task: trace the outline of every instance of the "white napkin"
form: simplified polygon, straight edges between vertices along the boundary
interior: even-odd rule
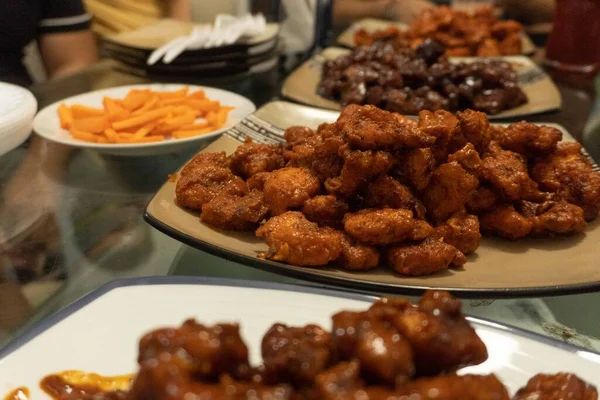
[[[266,30],[266,18],[261,14],[252,15],[247,14],[240,17],[224,14],[219,14],[216,18],[213,26],[198,26],[194,28],[190,35],[178,37],[152,52],[147,61],[148,65],[153,65],[162,58],[164,63],[169,64],[177,57],[186,50],[195,50],[205,48],[219,47],[235,43],[242,37],[249,37],[261,34]]]

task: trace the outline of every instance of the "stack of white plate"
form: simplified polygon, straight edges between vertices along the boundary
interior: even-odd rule
[[[32,131],[33,119],[37,110],[37,101],[31,92],[21,87],[11,84],[0,82],[0,156],[17,147],[21,144],[28,138]]]

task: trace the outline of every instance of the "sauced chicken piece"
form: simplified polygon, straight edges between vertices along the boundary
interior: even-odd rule
[[[520,239],[528,235],[531,231],[533,227],[533,222],[516,211],[513,205],[500,205],[492,211],[484,215],[480,216],[480,225],[483,232],[490,234],[494,234],[507,239],[514,240]]]
[[[365,197],[365,203],[368,207],[375,208],[383,208],[406,209],[413,211],[416,217],[421,219],[425,217],[425,209],[421,202],[414,196],[410,189],[390,176],[385,175],[380,177],[368,186]]]
[[[155,330],[143,336],[139,344],[139,351],[138,362],[143,370],[145,366],[151,368],[160,360],[173,361],[174,366],[178,368],[184,368],[186,372],[200,378],[210,380],[216,379],[222,374],[229,374],[235,377],[244,376],[249,371],[248,350],[239,332],[239,326],[230,324],[219,324],[212,326],[205,326],[191,319],[184,322],[181,327],[175,329],[169,328]],[[177,356],[184,353],[185,357]]]
[[[249,137],[244,144],[238,147],[231,157],[230,163],[230,167],[233,173],[246,179],[258,173],[269,172],[284,166],[284,161],[281,147],[263,144],[254,143]]]
[[[325,370],[331,362],[333,357],[333,344],[330,334],[317,325],[307,325],[303,327],[289,327],[279,323],[272,326],[263,338],[261,347],[266,379],[271,382],[290,382],[297,386],[309,385],[313,383],[317,375]]]
[[[225,152],[221,152],[217,153],[201,153],[197,155],[189,161],[187,165],[181,170],[181,175],[186,175],[188,174],[199,165],[203,165],[210,164],[220,166],[224,168],[228,167],[228,160],[227,156]]]
[[[542,189],[556,193],[565,200],[579,206],[583,209],[586,220],[590,221],[596,218],[600,211],[600,173],[593,172],[591,162],[581,153],[582,147],[579,143],[559,143],[556,151],[533,165],[531,172],[533,179],[539,183]]]
[[[428,275],[446,269],[451,266],[460,266],[466,264],[466,257],[455,247],[441,240],[431,238],[427,238],[421,243],[393,247],[388,250],[387,257],[388,265],[400,274],[410,276],[419,276]]]
[[[380,151],[345,151],[343,155],[344,163],[339,177],[332,178],[325,181],[325,187],[329,193],[345,197],[353,195],[360,187],[371,179],[380,175],[385,174],[394,166],[395,160],[391,153]]]
[[[584,231],[587,225],[584,216],[583,210],[579,207],[564,201],[560,201],[548,205],[544,211],[530,218],[533,224],[531,234],[538,236],[553,236],[557,234],[570,234]]]
[[[286,141],[290,144],[297,144],[302,142],[313,136],[318,135],[315,131],[308,127],[304,126],[293,126],[286,129],[284,133],[284,137]]]
[[[264,185],[264,199],[270,210],[273,215],[279,215],[290,209],[301,207],[305,201],[314,196],[320,191],[320,183],[317,177],[312,174],[309,169],[303,168],[287,167],[271,172],[267,178]]]
[[[433,151],[429,148],[418,148],[403,153],[399,158],[399,162],[397,166],[396,173],[400,178],[408,183],[420,193],[428,185],[432,174],[436,167],[436,160]]]
[[[289,161],[288,166],[294,166],[305,167],[309,169],[322,180],[338,176],[342,168],[343,160],[340,154],[340,147],[344,145],[344,141],[339,136],[323,137],[320,133],[308,137],[294,144],[290,150],[284,151],[284,157]]]
[[[485,345],[465,318],[461,312],[461,302],[445,291],[427,290],[420,300],[418,307],[408,307],[401,303],[399,307],[399,311],[393,318],[393,324],[410,343],[414,353],[417,375],[424,376],[430,376],[445,372],[457,370],[465,366],[480,364],[487,359],[487,350]]]
[[[459,121],[460,131],[462,135],[468,142],[472,143],[477,151],[482,152],[486,149],[491,139],[490,125],[486,114],[481,112],[470,110],[466,110],[456,114]]]
[[[354,399],[356,391],[364,388],[364,383],[360,377],[360,365],[357,360],[346,362],[341,362],[318,375],[315,380],[315,398],[326,400],[339,400]]]
[[[528,157],[533,157],[551,153],[556,150],[557,144],[562,138],[562,133],[556,128],[545,126],[540,126],[524,121],[509,125],[506,129],[495,129],[493,132],[493,139],[501,145],[504,149],[519,153]]]
[[[328,227],[319,228],[318,224],[308,221],[301,212],[290,211],[270,219],[256,231],[256,235],[264,239],[269,247],[269,251],[261,256],[270,260],[285,262],[293,265],[304,266],[315,266],[324,265],[339,258],[342,248],[342,234]]]
[[[469,173],[477,177],[479,177],[482,165],[482,161],[477,151],[472,143],[467,143],[464,147],[452,154],[448,158],[448,162],[456,161],[458,163]]]
[[[527,385],[518,391],[513,398],[515,400],[528,400],[532,399],[541,400],[559,400],[563,399],[576,400],[598,400],[597,388],[585,382],[573,374],[567,373],[559,373],[557,374],[539,374],[533,377],[528,381]]]
[[[359,243],[344,233],[342,240],[342,249],[338,263],[344,268],[349,270],[366,271],[375,268],[379,265],[380,255],[378,250],[374,247]]]
[[[448,375],[439,377],[425,378],[420,378],[397,390],[398,398],[405,398],[427,400],[455,400],[459,399],[482,400],[509,400],[510,398],[506,388],[498,378],[494,375]]]
[[[269,175],[268,171],[255,174],[246,181],[248,188],[249,191],[257,190],[258,191],[263,191],[264,189],[264,185]]]
[[[194,168],[189,170],[188,174],[182,174],[177,182],[175,191],[177,203],[183,207],[197,210],[201,210],[202,206],[210,201],[220,194],[228,194],[241,196],[247,192],[247,184],[240,178],[234,175],[229,169],[213,164],[197,164]]]
[[[444,223],[435,227],[437,235],[443,238],[444,242],[456,247],[459,251],[466,255],[473,253],[478,247],[480,242],[481,236],[478,218],[473,215],[469,215],[465,213],[460,213],[453,216]]]
[[[303,205],[302,212],[309,221],[315,222],[322,226],[328,226],[337,227],[341,226],[342,220],[344,216],[349,210],[348,204],[332,195],[320,195],[307,200]]]
[[[512,33],[507,36],[502,40],[500,42],[498,46],[502,54],[520,54],[522,51],[522,37],[520,33]]]
[[[434,112],[425,110],[419,112],[419,116],[418,127],[424,134],[435,137],[439,141],[438,143],[446,144],[450,142],[459,131],[459,120],[451,113],[444,110],[439,110]]]
[[[268,208],[264,202],[263,193],[259,191],[253,191],[241,197],[229,194],[221,194],[202,206],[202,211],[201,220],[206,223],[214,227],[227,230],[242,231],[254,231],[258,225],[266,216],[268,212]]]
[[[502,149],[498,143],[492,142],[489,147],[483,158],[482,177],[500,192],[503,198],[509,201],[516,201],[523,199],[534,201],[544,201],[545,195],[539,191],[537,183],[530,178],[528,172],[527,162],[524,156],[514,152]]]
[[[435,170],[429,183],[424,192],[423,201],[429,215],[434,221],[445,221],[453,214],[461,210],[479,184],[479,180],[469,173],[457,162],[453,161],[440,166]]]
[[[363,243],[373,245],[385,245],[399,243],[408,240],[422,240],[434,233],[434,230],[427,222],[414,219],[413,214],[410,210],[398,209],[365,209],[353,214],[347,214],[344,218],[344,228],[345,232],[355,239]]]
[[[495,191],[488,187],[482,185],[474,191],[469,199],[466,204],[468,209],[471,213],[479,215],[488,210],[492,208],[498,201],[498,196]]]
[[[340,118],[336,124],[340,124],[343,135],[347,142],[355,148],[363,150],[392,149],[426,147],[432,145],[435,141],[435,137],[426,134],[410,125],[402,123],[402,119],[397,114],[382,110],[374,106],[366,106],[348,105],[342,112]]]
[[[372,313],[344,311],[332,316],[333,324],[332,331],[334,341],[340,357],[344,360],[357,359],[360,363],[361,376],[371,383],[387,385],[393,387],[404,383],[414,375],[414,368],[413,353],[407,340],[399,334],[389,321],[382,320]]]

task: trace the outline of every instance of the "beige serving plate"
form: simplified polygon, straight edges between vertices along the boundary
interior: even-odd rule
[[[341,45],[348,47],[355,47],[354,36],[355,32],[361,29],[364,29],[368,32],[373,32],[385,29],[392,25],[397,26],[400,30],[404,30],[408,29],[408,25],[401,23],[395,23],[385,20],[368,18],[357,21],[353,24],[338,37],[337,42]],[[535,45],[527,34],[523,33],[521,36],[522,44],[522,54],[527,55],[533,54],[536,48]]]
[[[600,219],[590,223],[585,232],[571,237],[529,239],[513,242],[497,238],[484,238],[477,252],[469,256],[464,269],[450,270],[424,277],[403,277],[386,268],[381,268],[364,273],[347,271],[331,267],[321,268],[298,267],[260,259],[256,256],[267,249],[266,244],[252,233],[236,233],[214,230],[200,222],[198,214],[179,207],[175,202],[175,183],[167,181],[150,202],[145,213],[146,220],[157,229],[187,244],[228,259],[272,272],[344,287],[391,293],[403,293],[419,291],[426,288],[438,288],[461,292],[462,296],[478,296],[509,297],[539,295],[555,295],[596,290],[600,287]],[[276,143],[282,140],[283,129],[295,125],[304,125],[316,128],[320,123],[334,121],[339,113],[278,101],[267,104],[206,148],[202,152],[233,152],[247,136],[264,143]],[[574,139],[560,127],[564,134],[564,141]]]
[[[558,89],[550,77],[530,59],[524,56],[506,56],[496,58],[512,63],[518,74],[520,86],[528,97],[528,102],[521,106],[507,110],[495,115],[489,115],[490,119],[514,118],[547,112],[561,108],[561,96]],[[322,72],[322,67],[325,61],[337,58],[341,55],[346,54],[351,50],[335,47],[325,49],[319,54],[304,63],[287,77],[282,88],[282,95],[289,99],[308,105],[333,110],[342,110],[339,102],[321,96],[318,92],[318,88]],[[482,59],[474,57],[452,58],[450,62],[474,62]]]

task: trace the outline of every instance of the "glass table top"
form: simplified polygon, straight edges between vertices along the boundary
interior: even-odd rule
[[[32,137],[26,144],[0,157],[0,347],[33,324],[107,282],[120,278],[159,275],[192,275],[318,285],[265,272],[219,258],[180,243],[154,229],[143,221],[143,211],[148,201],[168,176],[201,148],[190,148],[187,152],[147,157],[121,157],[102,155],[93,151],[76,151]],[[596,310],[600,300],[600,293],[555,297],[516,299],[477,299],[464,301],[466,313],[519,327],[600,351],[600,322]],[[119,72],[111,61],[104,62],[70,77],[31,87],[41,107],[70,96],[108,87],[148,82],[144,79]],[[556,79],[563,97],[563,109],[555,114],[534,116],[528,119],[537,122],[553,122],[563,124],[576,138],[581,139],[595,100],[593,85],[589,82]],[[258,107],[277,96],[285,71],[277,68],[255,76],[190,82],[231,90],[250,98]]]

